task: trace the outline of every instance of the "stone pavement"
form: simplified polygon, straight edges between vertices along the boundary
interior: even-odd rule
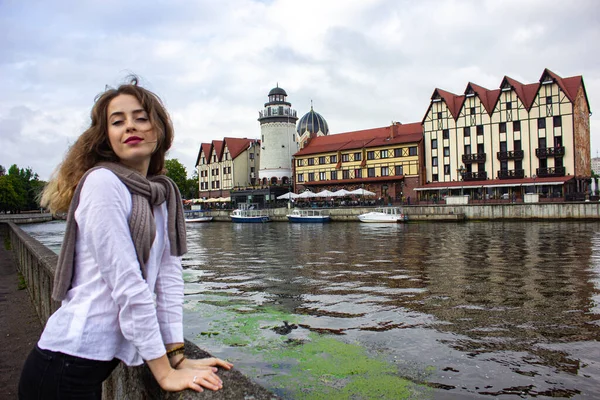
[[[22,367],[27,356],[41,335],[42,327],[26,289],[18,290],[18,284],[19,280],[15,263],[12,252],[6,249],[4,236],[0,234],[0,336],[1,340],[0,353],[0,399],[16,399],[18,383]]]

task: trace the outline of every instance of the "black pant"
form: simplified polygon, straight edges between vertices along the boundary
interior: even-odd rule
[[[42,349],[36,345],[29,355],[22,370],[18,391],[20,400],[81,399],[102,399],[102,382],[108,378],[120,361],[116,358],[111,361],[103,361],[91,360]]]

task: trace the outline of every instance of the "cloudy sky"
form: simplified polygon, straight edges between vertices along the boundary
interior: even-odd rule
[[[600,151],[600,52],[600,3],[596,0],[416,0],[297,0],[196,0],[0,0],[0,165],[30,166],[43,180],[48,178],[77,136],[87,127],[94,98],[108,86],[116,86],[132,73],[140,76],[142,84],[162,97],[174,121],[176,139],[168,157],[180,159],[191,176],[200,144],[225,137],[260,138],[260,128],[257,118],[271,88],[278,84],[288,92],[288,99],[300,116],[309,111],[312,99],[315,110],[325,117],[333,134],[388,125],[392,120],[407,123],[422,120],[435,87],[461,94],[469,81],[491,89],[498,88],[505,74],[526,84],[538,81],[545,67],[564,77],[583,74],[592,111],[599,111],[591,117],[592,157]]]

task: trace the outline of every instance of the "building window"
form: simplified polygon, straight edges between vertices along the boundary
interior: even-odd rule
[[[394,150],[394,157],[402,157],[402,148],[397,148],[395,149]],[[437,147],[437,139],[436,141],[436,149]]]
[[[301,167],[301,165],[302,167],[304,163],[303,161],[305,160],[301,159],[298,159],[297,162],[297,166]]]
[[[545,137],[542,137],[538,138],[538,148],[546,148],[546,139]]]
[[[546,123],[545,118],[538,118],[537,122],[538,128],[539,129],[545,129],[546,127]]]
[[[216,181],[216,189],[219,189],[220,187],[220,181]]]
[[[227,167],[223,167],[223,174],[226,174],[227,172]]]
[[[304,182],[304,174],[300,173],[302,174],[298,174],[298,182]]]
[[[470,127],[464,127],[463,129],[463,133],[464,137],[470,137]]]
[[[314,165],[314,158],[308,158],[308,165],[310,166]]]
[[[449,139],[449,129],[445,129],[442,131],[443,139]]]
[[[375,168],[369,168],[367,169],[368,177],[375,177]]]
[[[484,134],[484,129],[483,125],[477,125],[477,135],[481,136],[482,135]]]
[[[437,119],[442,119],[442,112],[438,112],[437,115]]]
[[[227,173],[230,174],[231,174],[231,166],[229,166],[228,169]]]
[[[464,154],[466,155],[470,155],[471,153],[471,145],[464,145]]]
[[[326,159],[325,156],[320,156],[318,160],[320,165],[324,164],[326,163]]]
[[[433,149],[437,149],[437,139],[432,139],[431,142],[431,148]]]
[[[520,121],[513,121],[513,131],[515,131],[516,132],[521,130],[521,125]]]
[[[385,166],[386,167],[381,167],[381,176],[389,176],[389,167]]]
[[[331,170],[330,175],[331,180],[335,180],[339,179],[337,177],[337,171],[332,171]]]
[[[500,144],[500,152],[506,152],[507,150],[507,142],[505,141],[501,141]]]
[[[560,116],[553,116],[553,125],[556,129],[556,127],[561,127],[562,125],[562,117]]]
[[[350,171],[348,170],[344,170],[343,169],[342,174],[343,179],[350,179]]]
[[[438,166],[438,157],[432,157],[432,166]]]
[[[370,160],[374,160],[375,158],[375,152],[373,151],[368,151],[367,154],[367,159]]]
[[[503,122],[499,123],[499,132],[502,133],[506,133],[506,122]]]
[[[444,174],[446,175],[450,175],[450,165],[446,164],[445,166],[444,164]]]
[[[326,179],[326,172],[320,172],[319,175],[319,180],[321,181],[325,181]]]
[[[395,168],[395,175],[398,176],[402,176],[403,174],[403,166],[401,165],[396,165]]]
[[[514,140],[513,147],[515,151],[520,151],[522,149],[521,146],[521,140]]]
[[[254,173],[255,171],[255,167],[251,167],[250,170],[251,173]]]
[[[361,161],[362,159],[362,154],[361,152],[357,152],[355,153],[354,154],[354,161]]]
[[[444,152],[444,156],[450,156],[450,148],[448,147],[444,147],[443,152]]]
[[[337,163],[337,155],[331,155],[330,158],[330,163]]]
[[[315,180],[314,175],[314,173],[310,172],[312,173],[308,173],[308,181],[311,182]]]
[[[215,181],[212,181],[211,184],[211,188],[214,189],[215,189]]]
[[[380,152],[380,156],[383,160],[383,158],[388,158],[388,150],[381,150]]]
[[[551,105],[552,103],[552,98],[551,96],[547,96],[546,99],[546,103],[547,105]]]
[[[412,156],[417,156],[417,147],[415,146],[411,147],[409,147],[409,155]]]
[[[506,110],[512,110],[512,104],[511,102],[507,102],[506,105]]]
[[[349,160],[349,154],[342,154],[341,157],[341,161],[344,162],[348,162]]]
[[[470,110],[470,115],[474,115],[476,113],[476,109],[475,107],[471,107]]]
[[[250,160],[254,159],[254,153],[249,153],[249,159],[252,159]]]
[[[435,182],[439,181],[439,179],[438,174],[432,174],[432,181]]]
[[[362,169],[356,169],[354,170],[355,178],[362,178]]]

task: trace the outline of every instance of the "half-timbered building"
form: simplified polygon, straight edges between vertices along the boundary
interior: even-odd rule
[[[413,189],[421,185],[420,175],[422,170],[421,158],[423,137],[421,124],[417,122],[408,124],[394,123],[390,126],[365,130],[314,137],[299,151],[294,156],[295,191],[300,192],[306,189],[314,191],[364,188],[375,193],[378,197],[388,200],[399,201],[412,195],[414,200]]]
[[[233,188],[243,188],[254,186],[257,181],[260,162],[260,141],[255,139],[237,138],[225,138],[221,140],[214,140],[210,143],[202,143],[200,149],[196,163],[199,180],[199,197],[208,198],[229,197]]]
[[[473,83],[468,84],[463,94],[458,95],[439,89],[434,90],[429,107],[423,119],[424,144],[425,184],[418,188],[420,200],[436,200],[446,196],[459,195],[470,196],[471,201],[499,198],[519,200],[527,193],[536,193],[541,197],[540,201],[582,197],[591,176],[589,106],[582,76],[563,78],[546,68],[537,83],[523,84],[508,77],[503,78],[499,89],[489,90]]]

